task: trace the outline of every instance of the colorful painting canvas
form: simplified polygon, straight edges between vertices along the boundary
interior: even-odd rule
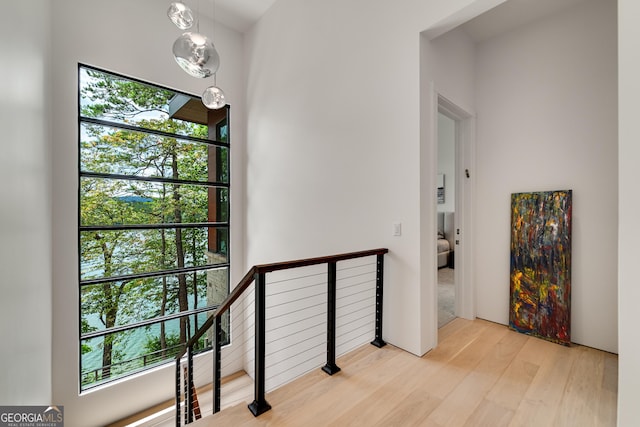
[[[511,239],[510,306],[509,324],[511,329],[565,345],[570,345],[571,271],[571,240],[572,190],[524,193],[511,194]]]

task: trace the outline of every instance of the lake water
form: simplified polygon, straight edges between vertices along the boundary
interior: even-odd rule
[[[146,353],[145,344],[151,337],[159,337],[160,333],[160,322],[146,327],[137,328],[126,332],[118,333],[119,337],[114,346],[114,355],[117,354],[122,357],[113,358],[115,362],[133,359],[143,356]],[[91,371],[102,368],[102,349],[103,337],[100,337],[82,342],[92,347],[91,351],[82,355],[82,372]],[[171,335],[179,335],[179,318],[165,322],[165,333],[168,338]],[[97,315],[86,316],[89,325],[104,330],[104,326],[99,319]],[[207,317],[207,313],[199,313],[197,321],[198,328],[205,323]],[[192,320],[191,331],[193,333],[197,330]],[[189,306],[193,307],[193,296],[189,296],[190,300]],[[202,302],[198,305],[202,306]]]

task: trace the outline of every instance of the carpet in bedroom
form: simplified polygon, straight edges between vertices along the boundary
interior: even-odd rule
[[[454,270],[449,268],[442,268],[438,270],[438,328],[442,327],[454,319],[455,319],[455,303]]]

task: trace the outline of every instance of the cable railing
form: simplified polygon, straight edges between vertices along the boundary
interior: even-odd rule
[[[375,249],[337,255],[253,266],[239,283],[177,355],[175,383],[176,390],[175,417],[177,426],[193,422],[205,412],[216,413],[221,409],[221,389],[222,375],[245,370],[253,380],[253,402],[247,406],[255,417],[272,408],[265,398],[266,393],[322,365],[322,370],[331,376],[341,370],[336,364],[336,358],[375,338],[370,343],[378,347],[385,345],[382,335],[382,316],[384,257],[389,249]],[[194,347],[205,334],[212,347],[211,353],[195,355]],[[231,331],[231,345],[224,346],[224,363],[222,343]],[[211,394],[211,401],[203,404],[204,391]]]

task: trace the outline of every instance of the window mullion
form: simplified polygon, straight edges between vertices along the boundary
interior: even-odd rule
[[[114,282],[127,281],[145,278],[151,278],[190,273],[211,270],[227,268],[229,267],[229,263],[207,264],[200,266],[158,271],[126,275],[103,277],[96,279],[87,279],[79,281],[81,287],[85,286],[108,283]]]
[[[228,121],[229,109],[208,111],[196,97],[84,65],[78,66],[78,250],[80,389],[84,390],[171,361],[173,350],[186,342],[209,312],[215,309],[228,293],[230,268],[229,255],[230,230],[229,211],[230,190],[229,165],[230,151]]]

